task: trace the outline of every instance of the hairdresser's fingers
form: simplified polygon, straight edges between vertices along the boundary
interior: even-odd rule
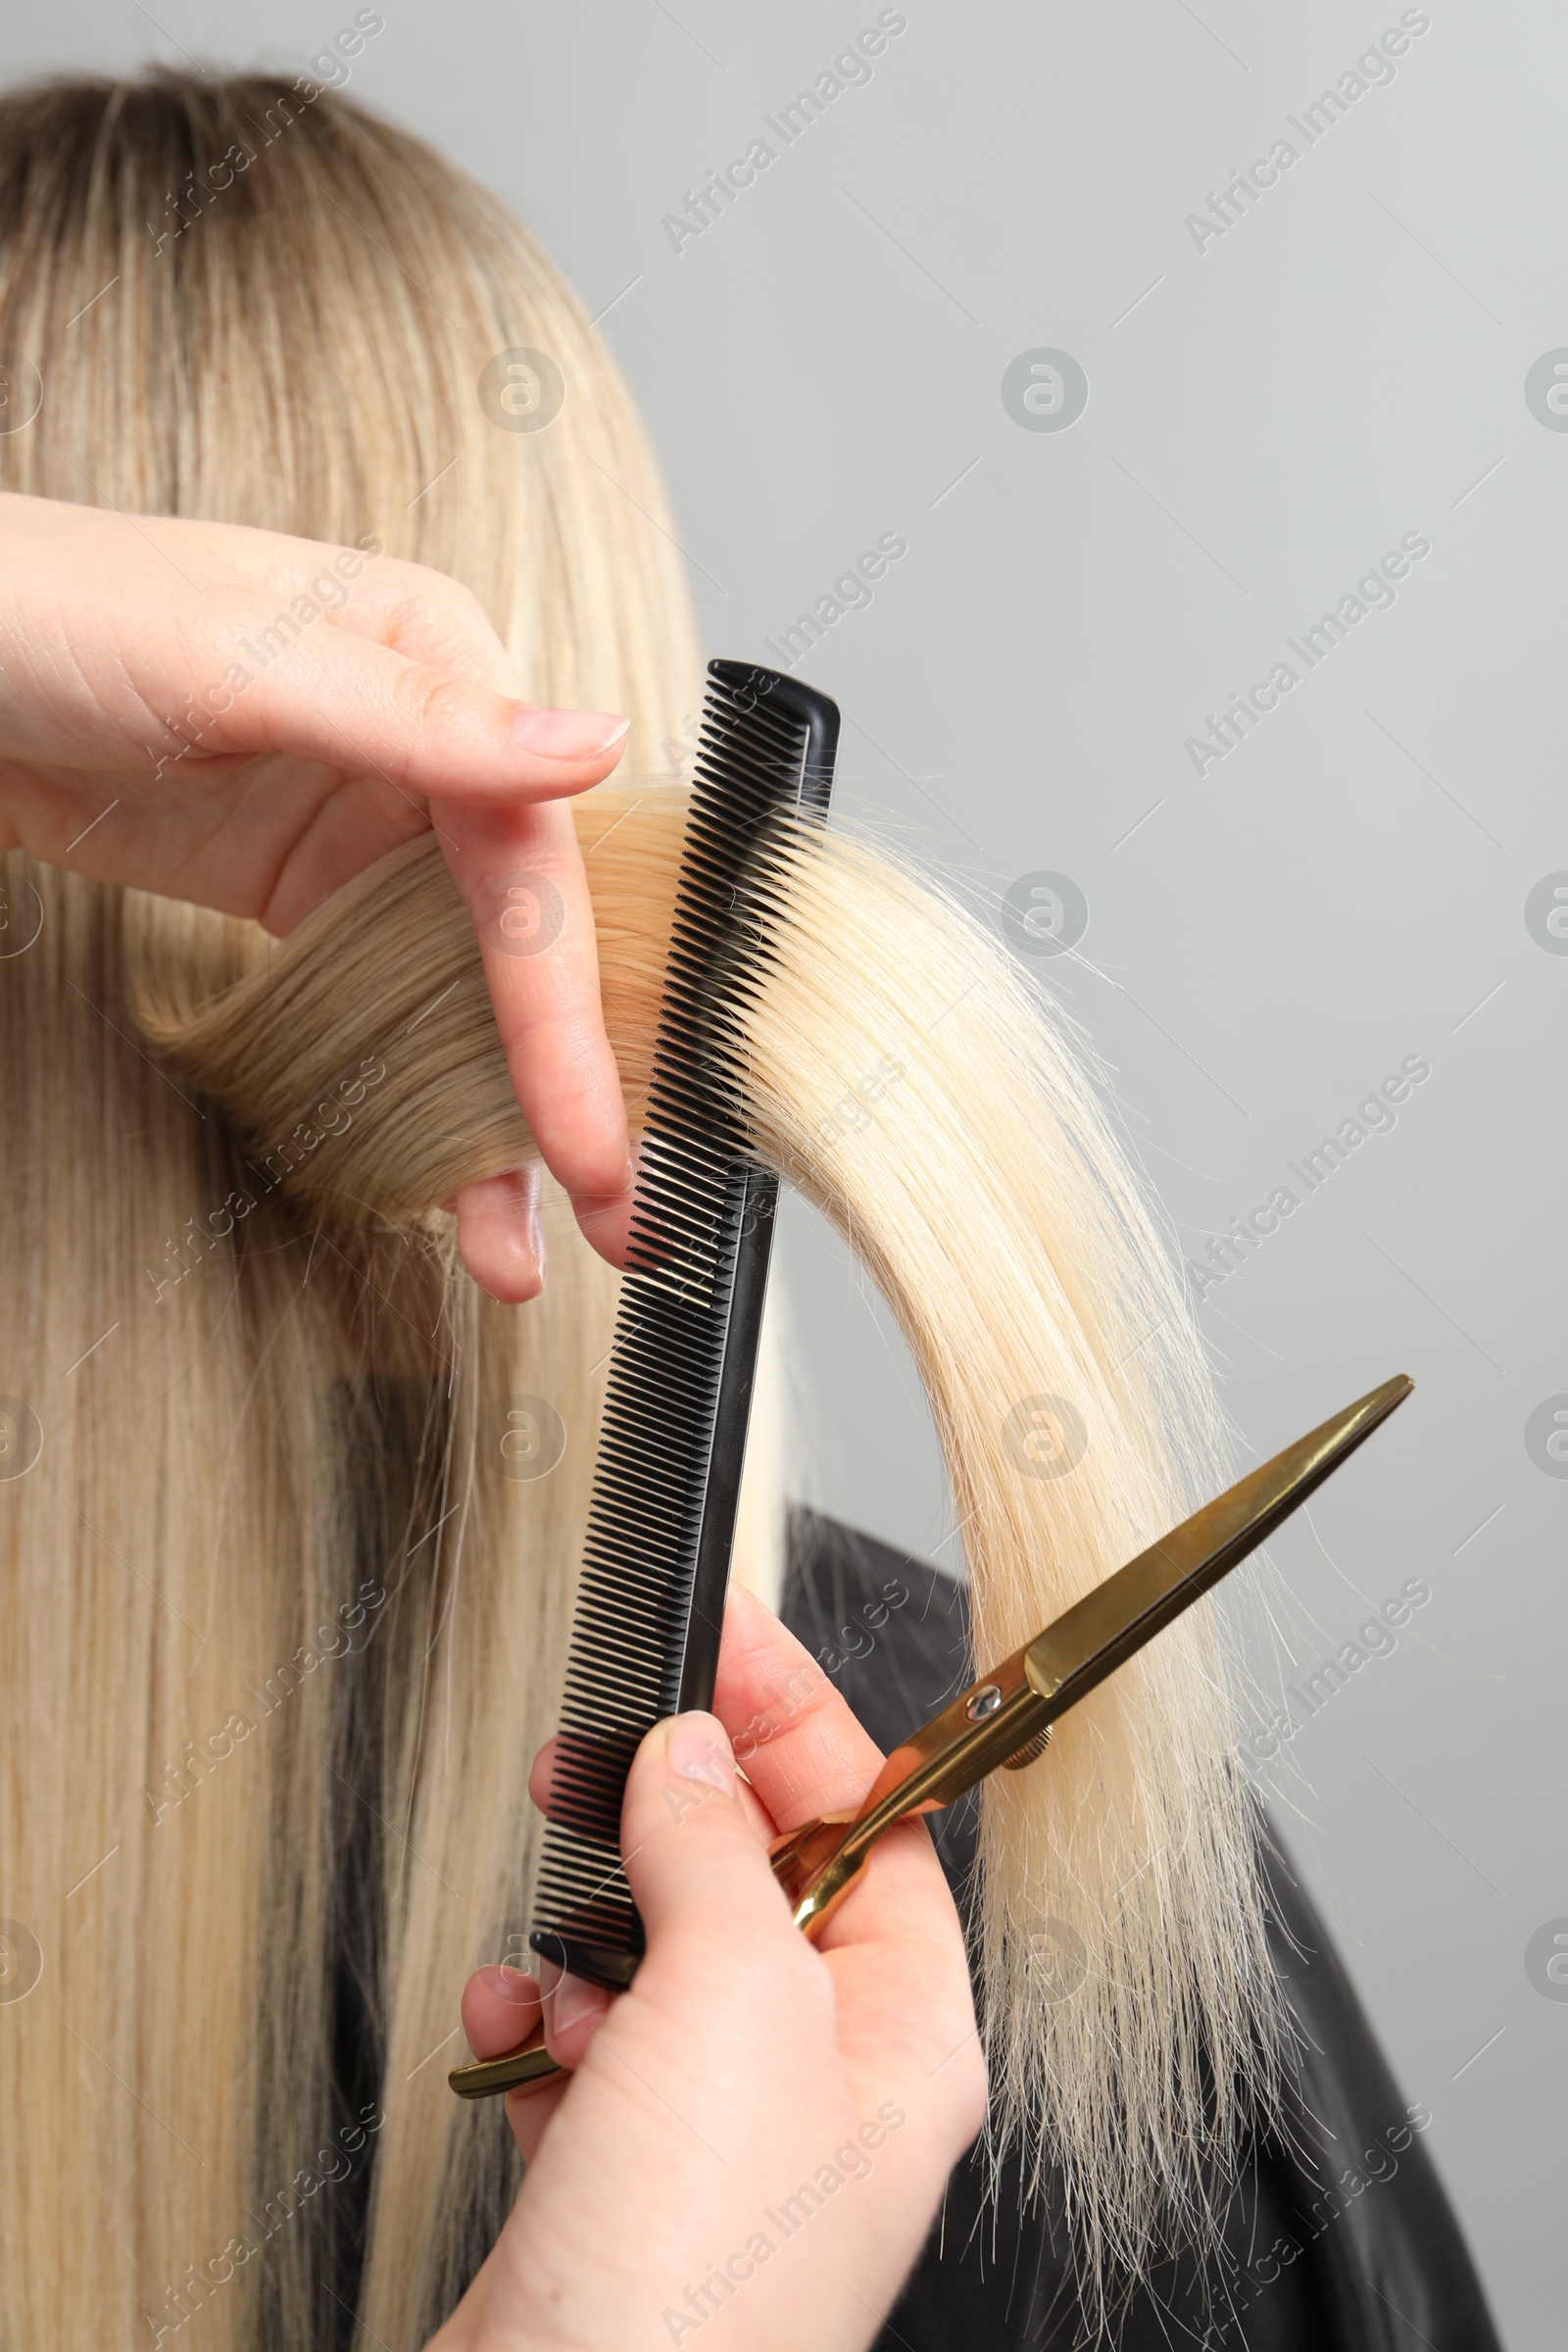
[[[713,1715],[694,1710],[657,1725],[640,1744],[626,1783],[621,1827],[623,1866],[647,1935],[647,1949],[635,1983],[640,1992],[655,1985],[662,1959],[695,1941],[707,1948],[708,1965],[680,1979],[680,1992],[702,2004],[714,1974],[723,1972],[728,1952],[749,1954],[749,1964],[761,1967],[768,1945],[807,1948],[791,1925],[789,1908],[741,1800],[734,1752],[721,1723]]]
[[[930,1840],[921,1824],[900,1825],[880,1842],[862,1879],[814,1943],[794,1928],[790,1907],[737,1804],[733,1752],[716,1717],[690,1712],[658,1727],[641,1744],[629,1777],[622,1813],[623,1867],[647,1934],[647,1949],[628,1998],[630,2018],[652,2003],[675,2034],[756,2035],[762,2016],[788,2020],[788,2037],[809,2038],[813,2022],[828,2025],[846,2061],[877,2073],[888,2067],[939,2105],[960,2147],[973,2135],[983,2111],[984,2085],[961,1926]],[[615,2011],[603,2031],[613,2048]]]
[[[443,791],[432,802],[432,819],[479,932],[489,987],[515,1092],[549,1168],[568,1193],[591,1244],[614,1264],[622,1261],[630,1199],[625,1121],[618,1078],[603,1025],[593,912],[575,829],[564,808],[488,806]],[[399,653],[440,676],[466,678],[477,689],[515,695],[521,682],[475,597],[459,583],[416,566],[379,566],[354,624],[377,630]],[[521,1206],[492,1198],[484,1232],[474,1234],[475,1264],[459,1231],[465,1258],[479,1281],[534,1253]],[[520,1286],[496,1295],[519,1298],[532,1295]]]
[[[556,2075],[535,2083],[519,2086],[507,2093],[504,2102],[509,2122],[525,2164],[533,2162],[546,2130],[570,2087],[571,2076]]]
[[[546,2045],[559,2064],[571,2071],[579,2067],[614,1997],[608,1989],[564,1971],[547,1956],[540,1957],[540,1979]]]
[[[629,1189],[631,1174],[628,1134],[618,1072],[604,1027],[593,913],[575,830],[564,807],[479,808],[437,799],[431,808],[449,865],[475,921],[488,984],[514,1092],[544,1159],[581,1216],[619,1201]]]
[[[349,601],[333,617],[335,625],[390,646],[416,662],[466,677],[521,700],[526,693],[523,681],[478,597],[455,576],[418,563],[383,557],[368,566]]]
[[[629,1150],[627,1186],[617,1195],[609,1197],[581,1196],[573,1200],[574,1214],[580,1231],[597,1252],[615,1268],[624,1267],[628,1251],[640,1144],[634,1139]]]
[[[482,1967],[469,1978],[462,2001],[463,2027],[474,2057],[484,2059],[498,2056],[523,2043],[539,2021],[541,2013],[541,1987],[532,1976],[503,1964]]]
[[[546,1272],[546,1250],[539,1217],[540,1173],[537,1163],[463,1187],[450,1203],[458,1219],[458,1247],[466,1271],[485,1292],[506,1304],[521,1303],[539,1296]]]
[[[539,1979],[505,1966],[484,1966],[468,1980],[462,2001],[463,2026],[472,2054],[479,2059],[500,2056],[526,2041],[543,2017],[547,2046],[559,2065],[574,2071],[612,2001],[609,1992],[568,1976],[546,1960],[541,1963]],[[540,2108],[537,2103],[549,2086],[548,2081],[508,2101],[513,2123],[525,2156],[529,2156],[554,2106]]]
[[[531,1766],[528,1786],[530,1798],[537,1809],[547,1817],[551,1816],[554,1776],[559,1748],[559,1740],[553,1736],[538,1751]],[[755,1835],[766,1845],[778,1833],[776,1825],[750,1785],[743,1768],[740,1775],[740,1796],[744,1811]]]
[[[284,754],[358,775],[370,770],[419,798],[437,791],[507,801],[581,790],[607,772],[627,723],[614,713],[539,708],[529,701],[477,599],[440,572],[386,557],[378,545],[360,555],[283,534],[170,517],[128,518],[56,501],[5,496],[0,513],[7,562],[0,568],[0,631],[25,613],[18,654],[0,680],[0,750],[54,765],[146,776],[148,731],[201,758]],[[7,590],[21,582],[25,603],[14,613]]]
[[[604,779],[618,757],[630,722],[611,712],[543,709],[453,669],[411,659],[400,650],[342,627],[303,635],[221,711],[211,713],[203,728],[202,751],[223,755],[285,754],[356,774],[368,770],[408,796],[504,808],[575,794]]]
[[[468,1980],[462,2001],[463,2028],[474,2058],[481,2060],[501,2056],[528,2040],[541,2016],[541,1987],[533,1977],[504,1965],[482,1967]],[[525,2161],[530,2161],[566,2086],[557,2079],[549,2078],[507,2094],[508,2116]]]
[[[399,791],[426,795],[448,862],[473,917],[514,1091],[547,1165],[574,1201],[592,1245],[616,1264],[623,1253],[630,1175],[619,1075],[605,1033],[592,908],[575,829],[560,800],[602,780],[615,762],[629,723],[603,712],[542,710],[514,699],[512,667],[474,601],[455,584],[402,567],[382,575],[382,590],[403,592],[390,611],[368,615],[396,637],[392,646],[337,628],[321,640],[368,708],[370,723],[360,756]],[[475,1264],[459,1232],[466,1261],[483,1286],[514,1302],[536,1295],[537,1226],[520,1200],[494,1196],[470,1212]],[[421,742],[398,747],[395,722],[411,711]],[[435,730],[439,758],[433,765],[423,737]]]
[[[766,1934],[795,1943],[787,1906],[767,1865],[764,1843],[745,1805],[728,1740],[714,1717],[694,1712],[656,1727],[642,1742],[629,1773],[622,1813],[622,1850],[626,1874],[650,1941],[635,1981],[636,1992],[694,2025],[710,1995],[714,1973],[741,1960],[756,1968]],[[562,2065],[578,2067],[598,2032],[614,2026],[611,1994],[560,1972],[546,1960],[541,1968],[547,2044]],[[547,1781],[551,1755],[543,1750],[531,1782]],[[727,1943],[735,1947],[732,1964],[722,1957]]]
[[[754,2095],[783,2099],[790,2069],[834,2046],[850,2071],[883,2082],[923,2082],[968,2030],[973,2016],[960,1930],[939,1870],[925,1885],[923,1907],[904,1914],[905,1937],[867,1934],[844,1951],[815,1946],[793,1926],[790,1907],[740,1806],[732,1749],[716,1717],[689,1712],[661,1725],[642,1742],[628,1779],[622,1813],[623,1865],[647,1934],[647,1948],[623,2009],[612,2011],[600,2036],[612,2053],[625,2042],[703,2050],[705,2066],[722,2081],[726,2070],[749,2081]],[[868,1979],[879,1980],[884,2011],[866,2005]]]
[[[715,1685],[714,1711],[729,1731],[750,1782],[781,1830],[792,1829],[815,1817],[858,1805],[884,1758],[822,1668],[760,1599],[738,1585],[728,1594]]]
[[[860,1805],[884,1759],[829,1679],[757,1596],[736,1586],[729,1594],[716,1682],[715,1712],[735,1729],[736,1753],[781,1830]],[[818,1949],[841,1957],[854,1947],[890,1943],[926,1946],[939,1976],[951,1976],[962,1947],[960,1932],[929,1831],[914,1821],[883,1836],[865,1872],[818,1935]]]
[[[549,1818],[554,1775],[560,1740],[554,1736],[538,1750],[531,1765],[528,1786],[529,1796],[536,1809]]]
[[[575,829],[563,809],[486,811],[437,800],[431,813],[480,934],[490,991],[517,1098],[549,1167],[568,1193],[589,1243],[613,1265],[623,1263],[630,1201],[619,1080],[603,1027],[594,917]],[[505,695],[519,695],[522,683],[476,597],[457,581],[419,566],[381,564],[354,619],[416,662]],[[544,1278],[543,1241],[528,1199],[500,1190],[458,1201],[460,1250],[472,1276],[495,1296],[514,1304],[535,1295]]]

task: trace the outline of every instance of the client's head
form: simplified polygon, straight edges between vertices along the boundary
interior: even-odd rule
[[[46,1441],[26,1478],[0,1484],[0,1654],[7,1662],[0,1892],[50,1956],[8,2062],[13,2126],[0,2140],[0,2332],[23,2342],[106,2340],[202,2309],[214,2343],[310,2342],[355,2203],[335,2150],[371,2192],[361,2316],[368,2340],[415,2341],[489,2244],[511,2181],[502,2119],[458,2108],[443,2081],[464,1978],[524,1920],[534,1844],[523,1776],[555,1710],[616,1287],[547,1185],[548,1288],[534,1306],[502,1310],[462,1274],[440,1204],[461,1185],[529,1157],[466,914],[428,833],[357,880],[281,944],[249,925],[8,858],[6,887],[37,894],[42,925],[25,955],[0,961],[0,1391],[25,1395]],[[131,86],[71,80],[0,97],[0,347],[27,354],[45,387],[37,417],[0,441],[0,488],[306,534],[334,550],[368,545],[452,572],[484,606],[533,700],[629,712],[628,777],[577,803],[612,1036],[634,1123],[645,1085],[685,812],[679,770],[700,687],[693,630],[662,494],[620,380],[570,293],[501,207],[428,149],[314,83],[163,76]],[[1222,1466],[1202,1358],[1179,1284],[1075,1046],[984,924],[874,846],[833,831],[782,842],[785,916],[731,1058],[757,1149],[839,1225],[894,1306],[925,1381],[962,1527],[981,1655],[1003,1655],[1187,1509]],[[1157,2216],[1182,2207],[1269,2064],[1271,2001],[1248,1798],[1231,1760],[1227,1643],[1201,1607],[1063,1722],[1045,1760],[985,1792],[984,2025],[1001,2135],[1022,2131],[1061,2173],[1091,2252],[1138,2259]],[[748,1471],[740,1569],[766,1591],[776,1582],[777,1468],[765,1442]],[[340,1954],[352,1927],[374,2046],[342,2048]],[[84,2266],[66,2252],[85,2182],[114,2254]],[[64,2021],[66,1984],[96,2024],[89,2053]],[[258,2213],[289,2203],[258,2262]]]

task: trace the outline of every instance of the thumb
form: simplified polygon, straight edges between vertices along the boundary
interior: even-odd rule
[[[764,1846],[740,1798],[733,1750],[722,1725],[710,1713],[687,1712],[659,1725],[642,1740],[627,1781],[622,1815],[624,1870],[647,1934],[649,1958],[689,1930],[710,1945],[739,1937],[752,1949],[759,1936],[794,1936],[788,1905],[770,1871]]]

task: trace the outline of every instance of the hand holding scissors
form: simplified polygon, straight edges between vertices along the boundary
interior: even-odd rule
[[[1413,1383],[1400,1374],[1356,1401],[1240,1481],[1112,1574],[1013,1655],[973,1684],[893,1750],[858,1810],[809,1822],[774,1841],[769,1858],[804,1935],[814,1936],[860,1875],[878,1838],[899,1820],[949,1805],[999,1767],[1022,1770],[1043,1756],[1054,1723],[1263,1543],[1411,1393]],[[459,2095],[476,2099],[544,2080],[562,2070],[543,2045],[542,2028],[515,2051],[454,2069],[448,2079]]]

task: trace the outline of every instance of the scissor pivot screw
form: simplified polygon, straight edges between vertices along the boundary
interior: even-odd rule
[[[1000,1687],[995,1684],[988,1684],[975,1691],[969,1700],[966,1709],[967,1719],[971,1722],[980,1722],[992,1715],[1003,1704],[1003,1695]]]

